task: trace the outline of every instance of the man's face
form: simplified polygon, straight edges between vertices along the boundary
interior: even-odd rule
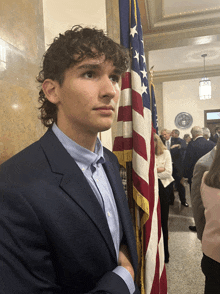
[[[167,140],[169,140],[171,136],[171,133],[165,132],[164,138]]]
[[[76,132],[82,135],[96,134],[109,129],[112,125],[116,107],[119,97],[119,87],[118,83],[120,78],[120,75],[110,61],[105,61],[104,55],[102,57],[95,59],[87,58],[70,69],[66,70],[63,85],[57,87],[57,93],[59,100],[57,104],[58,110],[57,123],[61,130],[72,130],[72,134]]]
[[[178,134],[176,134],[172,129],[171,136],[174,138],[178,138]]]
[[[165,140],[165,137],[166,131],[162,131],[161,134],[161,135]]]

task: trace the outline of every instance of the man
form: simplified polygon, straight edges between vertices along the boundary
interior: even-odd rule
[[[182,178],[183,174],[183,163],[181,149],[181,143],[180,138],[175,138],[171,137],[171,133],[173,133],[169,130],[166,130],[164,137],[165,137],[165,146],[166,146],[169,151],[170,149],[173,165],[173,173],[172,175],[175,180],[175,185],[178,192],[181,203],[183,206],[187,207],[189,206],[187,202],[186,203],[185,192],[185,188],[181,183]],[[174,192],[172,195],[172,199],[170,199],[171,206],[174,202]]]
[[[163,128],[160,133],[160,138],[165,145],[165,138],[166,130],[167,129]]]
[[[191,190],[191,186],[193,174],[193,170],[195,165],[199,158],[200,158],[207,153],[213,149],[213,145],[203,137],[203,132],[202,128],[198,126],[194,126],[191,130],[192,138],[187,147],[184,162],[184,177],[188,179],[188,182],[190,186],[190,192]]]
[[[220,127],[216,127],[215,129],[215,133],[212,137],[211,135],[210,141],[211,140],[215,143],[217,143],[217,141],[220,136]]]
[[[178,129],[173,129],[171,133],[171,136],[174,138],[178,138],[180,142],[181,146],[180,152],[182,157],[182,161],[184,159],[187,146],[187,145],[186,141],[182,139],[179,137],[180,133]]]
[[[97,134],[110,128],[112,124],[117,102],[119,98],[119,77],[125,72],[129,62],[125,49],[104,35],[103,31],[76,26],[71,30],[59,35],[44,55],[43,68],[37,80],[42,84],[39,100],[41,104],[41,120],[49,129],[42,138],[3,164],[0,173],[0,272],[0,293],[4,294],[21,293],[44,294],[60,293],[64,294],[91,293],[104,293],[121,294],[140,293],[134,283],[137,266],[137,255],[132,223],[119,172],[119,165],[115,156],[101,145],[97,138]]]
[[[202,203],[200,188],[203,175],[205,171],[208,171],[213,161],[215,154],[216,150],[215,146],[212,150],[199,159],[195,165],[193,173],[192,183],[191,194],[190,193],[193,212],[195,222],[195,226],[189,226],[189,229],[193,231],[197,231],[197,235],[199,240],[202,240],[202,236],[205,225],[205,219],[203,201]]]
[[[203,129],[202,127],[203,133],[203,137],[208,141],[208,145],[209,143],[211,147],[212,146],[213,149],[216,144],[212,141],[210,140],[211,134],[210,130],[208,129],[210,128],[205,127]]]

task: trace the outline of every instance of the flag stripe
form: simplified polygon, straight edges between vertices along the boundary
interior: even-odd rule
[[[132,138],[128,138],[118,137],[116,138],[115,139],[115,146],[117,143],[117,148],[115,147],[114,151],[116,151],[131,150],[132,148],[132,143],[133,145]]]
[[[134,110],[139,113],[139,114],[143,116],[143,103],[142,98],[139,93],[135,92],[137,91],[132,90],[132,104],[133,110]]]
[[[123,76],[121,90],[128,89],[126,88],[131,88],[131,74],[130,72],[126,72]]]
[[[138,132],[133,131],[133,139],[137,144],[134,145],[134,150],[147,161],[147,155],[146,148],[142,148],[145,147],[145,142],[144,138],[137,133]]]
[[[130,106],[120,106],[118,112],[118,121],[132,121],[132,107]]]

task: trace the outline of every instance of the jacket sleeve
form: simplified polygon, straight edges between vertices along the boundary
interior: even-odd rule
[[[195,166],[193,174],[191,190],[190,194],[193,212],[195,223],[197,230],[197,235],[199,240],[202,240],[202,236],[205,225],[205,221],[204,208],[201,196],[200,188],[202,179],[204,172],[208,170],[208,168],[199,162],[195,165]]]

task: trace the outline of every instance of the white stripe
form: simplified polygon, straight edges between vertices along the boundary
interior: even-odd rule
[[[140,76],[136,72],[132,70],[131,73],[131,85],[132,89],[138,93],[142,96],[142,89],[141,80]]]
[[[152,129],[151,120],[151,114],[150,110],[144,108],[144,117],[134,110],[132,111],[133,123],[133,127],[134,131],[144,138],[146,145],[147,161],[147,165],[145,165],[145,170],[142,172],[140,176],[142,177],[144,176],[147,180],[147,184],[149,181],[149,176],[148,176],[150,164],[151,152],[151,133]],[[135,161],[135,159],[132,160]]]
[[[132,89],[128,88],[121,91],[120,107],[121,106],[130,106],[132,105],[132,101],[131,90]]]
[[[165,260],[164,253],[164,243],[162,229],[161,227],[161,237],[159,241],[158,248],[159,246],[158,250],[159,248],[159,277],[161,278],[162,273],[164,268],[164,258]]]
[[[117,122],[117,137],[122,136],[125,138],[131,138],[132,136],[132,123],[131,121],[127,122],[126,122],[121,121]]]
[[[156,263],[156,258],[158,246],[158,218],[157,214],[158,196],[158,189],[157,176],[155,176],[155,185],[154,189],[155,195],[154,206],[152,216],[152,220],[150,236],[149,242],[145,257],[145,261],[146,268],[145,272],[146,290],[146,294],[150,294],[151,292],[152,287],[155,275]],[[155,175],[158,173],[155,173],[155,167],[154,169],[154,173]]]
[[[134,150],[133,151],[132,166],[135,172],[144,180],[148,183],[149,183],[149,173],[145,172],[148,170],[149,170],[149,163],[141,156]]]

